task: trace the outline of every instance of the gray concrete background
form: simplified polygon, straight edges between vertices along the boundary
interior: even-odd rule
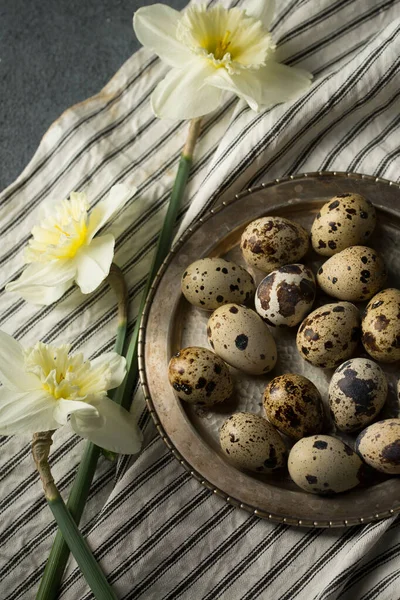
[[[139,48],[132,26],[132,15],[140,6],[152,4],[158,0],[0,0],[0,191],[16,178],[32,157],[43,135],[51,124],[66,108],[91,96],[101,89],[129,56]],[[186,6],[187,0],[171,0],[165,3],[178,9]]]

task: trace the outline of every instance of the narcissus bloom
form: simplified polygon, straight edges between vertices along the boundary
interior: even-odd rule
[[[151,100],[154,113],[160,118],[190,119],[202,116],[216,109],[220,103],[223,91],[232,92],[247,102],[253,110],[258,111],[264,108],[293,98],[309,87],[311,76],[305,71],[280,64],[274,60],[275,46],[268,29],[272,19],[274,8],[272,0],[247,0],[244,9],[238,8],[226,9],[220,5],[207,9],[205,5],[189,6],[182,14],[165,5],[157,4],[141,8],[135,13],[133,22],[136,35],[140,42],[155,53],[172,68],[153,93]]]
[[[115,239],[111,233],[95,237],[98,231],[103,227],[113,214],[120,209],[136,190],[120,184],[112,187],[107,197],[89,212],[89,204],[85,193],[71,193],[69,199],[65,199],[60,202],[45,202],[41,208],[41,223],[32,229],[32,237],[25,252],[25,261],[28,265],[18,280],[7,284],[6,291],[16,292],[26,300],[35,304],[48,305],[59,299],[74,281],[84,294],[92,293],[108,275],[113,260]]]
[[[120,385],[126,374],[125,358],[114,352],[106,353],[91,361],[85,361],[81,353],[71,355],[69,345],[56,347],[38,342],[35,346],[25,349],[13,338],[0,330],[0,380],[3,385],[0,389],[0,434],[7,435],[32,434],[36,432],[54,430],[68,423],[77,434],[90,440],[97,445],[117,453],[134,454],[140,450],[142,437],[140,431],[129,412],[117,405],[107,397],[107,391]]]

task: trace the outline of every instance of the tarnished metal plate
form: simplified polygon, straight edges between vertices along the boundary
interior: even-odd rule
[[[245,266],[238,244],[242,230],[251,220],[264,215],[277,215],[292,219],[310,230],[312,222],[321,205],[338,193],[358,192],[373,202],[378,211],[379,223],[376,231],[368,243],[382,254],[388,267],[390,287],[400,287],[400,189],[398,184],[361,175],[342,173],[318,173],[301,175],[259,186],[241,193],[229,203],[215,208],[209,215],[198,221],[178,243],[166,260],[152,288],[143,317],[139,353],[141,379],[148,405],[160,433],[179,461],[203,484],[230,502],[264,518],[296,525],[322,527],[349,526],[387,517],[400,511],[400,478],[378,478],[368,486],[329,498],[308,494],[295,486],[288,476],[274,477],[241,472],[227,462],[219,447],[218,430],[225,418],[234,412],[243,410],[263,414],[262,395],[267,382],[275,376],[287,372],[303,374],[318,386],[326,405],[329,381],[334,370],[321,370],[306,363],[298,354],[295,343],[296,330],[272,331],[278,346],[278,363],[272,373],[265,376],[249,376],[231,368],[236,390],[230,402],[205,411],[179,402],[168,382],[167,367],[170,357],[181,348],[191,345],[208,347],[206,325],[210,313],[190,306],[180,293],[180,280],[184,269],[193,261],[206,256],[223,256]],[[382,417],[399,416],[399,408],[395,385],[399,374],[399,365],[381,365],[387,374],[389,385],[389,397]],[[315,272],[324,259],[310,252],[305,261]],[[262,277],[261,273],[249,268],[258,283]],[[353,438],[333,432],[352,445]]]

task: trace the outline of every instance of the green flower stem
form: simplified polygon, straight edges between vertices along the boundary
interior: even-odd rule
[[[36,466],[41,478],[46,499],[59,528],[75,559],[81,571],[97,600],[118,600],[94,557],[88,545],[79,530],[56,487],[49,467],[48,458],[52,441],[53,431],[34,433],[32,444],[32,453]]]
[[[138,341],[141,317],[143,312],[147,296],[156,275],[171,247],[176,219],[185,190],[192,162],[193,153],[200,130],[201,119],[193,119],[190,124],[188,137],[180,159],[177,175],[174,184],[168,209],[158,241],[155,255],[150,270],[145,289],[142,296],[135,326],[126,354],[128,373],[123,383],[118,387],[114,400],[128,410],[132,400],[133,393],[138,377]]]
[[[84,451],[66,506],[74,522],[78,525],[84,510],[101,451],[99,447],[87,441]],[[63,574],[68,561],[70,551],[60,527],[56,535],[40,584],[36,600],[52,600],[56,598]],[[118,323],[116,340],[114,350],[121,355],[125,344],[127,324],[127,291],[125,282],[122,272],[116,265],[112,264],[108,278],[108,282],[114,291],[118,302]]]

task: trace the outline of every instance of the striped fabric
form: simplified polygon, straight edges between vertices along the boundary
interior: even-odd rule
[[[81,527],[120,599],[199,599],[348,600],[399,599],[400,519],[394,518],[367,526],[338,530],[306,530],[262,521],[228,505],[198,484],[178,463],[157,436],[139,390],[132,405],[145,437],[144,451],[136,458],[121,457],[116,466],[101,459]],[[272,29],[280,56],[287,64],[304,67],[316,75],[312,87],[301,98],[256,115],[242,103],[228,97],[220,109],[205,119],[184,205],[179,216],[181,233],[195,217],[249,185],[299,172],[325,170],[358,171],[395,180],[400,179],[399,118],[400,1],[393,0],[281,0]],[[98,95],[64,113],[47,132],[35,156],[18,180],[0,196],[1,262],[2,286],[22,272],[22,249],[37,218],[37,208],[44,199],[65,197],[70,191],[86,189],[94,205],[119,181],[137,185],[139,192],[107,228],[116,234],[116,262],[122,267],[129,286],[132,327],[187,130],[187,123],[157,121],[151,114],[149,96],[166,71],[158,59],[143,50],[133,56]],[[33,598],[56,530],[33,468],[28,437],[0,439],[0,598],[16,600]],[[40,340],[57,343],[67,341],[91,358],[113,347],[117,305],[105,284],[91,296],[83,296],[72,287],[56,305],[38,309],[1,290],[0,327],[26,344]],[[67,494],[85,443],[65,430],[57,431],[51,457],[54,475],[63,494]],[[71,600],[93,598],[72,558],[63,582],[60,598]]]

